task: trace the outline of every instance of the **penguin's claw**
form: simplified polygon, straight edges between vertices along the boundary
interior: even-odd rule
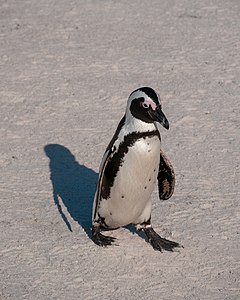
[[[181,247],[179,243],[162,238],[159,235],[159,238],[155,239],[149,241],[154,249],[162,252],[162,250],[170,251],[173,252],[175,247]]]
[[[175,247],[184,247],[179,244],[179,243],[165,239],[158,235],[153,229],[154,228],[144,228],[144,230],[148,239],[149,243],[152,245],[153,249],[162,252],[162,250],[164,250],[173,252]]]
[[[92,236],[92,238],[93,242],[99,246],[104,247],[110,246],[111,245],[115,242],[116,238],[110,236],[106,236],[102,234],[99,232],[98,232]]]

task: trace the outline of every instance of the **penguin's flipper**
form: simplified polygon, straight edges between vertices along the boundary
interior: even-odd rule
[[[92,216],[92,220],[93,226],[97,221],[99,224],[99,220],[97,220],[97,215],[98,205],[101,199],[104,189],[106,192],[107,184],[108,186],[108,181],[106,180],[105,171],[108,163],[116,152],[116,146],[113,145],[116,141],[119,133],[124,124],[125,120],[125,115],[120,122],[115,133],[106,150],[102,159],[99,170],[99,176],[94,199]]]
[[[99,222],[97,219],[98,217],[97,215],[98,205],[101,199],[103,191],[104,191],[106,183],[105,174],[104,174],[107,164],[112,157],[114,152],[113,150],[109,149],[108,151],[107,149],[103,157],[99,170],[99,176],[96,190],[94,199],[93,208],[92,220],[93,224],[96,222],[100,223]]]
[[[161,200],[165,200],[169,199],[172,195],[174,191],[175,183],[175,173],[172,165],[165,155],[161,149],[160,152],[160,162],[158,174],[157,180],[158,178],[158,183],[159,197]]]
[[[104,220],[105,219],[100,217],[98,210],[99,202],[101,201],[102,195],[107,186],[107,181],[105,177],[105,169],[115,150],[113,151],[110,149],[105,152],[105,153],[100,166],[98,184],[97,182],[97,187],[95,195],[93,207],[92,222],[92,240],[95,244],[99,246],[104,247],[112,245],[112,244],[117,239],[110,236],[106,236],[100,233],[101,229],[102,228],[107,228],[107,224],[105,224]]]
[[[93,207],[92,224],[92,239],[93,241],[96,245],[104,247],[112,245],[116,239],[110,236],[106,236],[101,233],[101,228],[108,228],[107,223],[106,225],[105,221],[103,217],[102,219],[98,212],[99,203],[104,196],[104,194],[108,187],[108,182],[106,178],[105,172],[108,162],[109,162],[116,151],[116,147],[112,147],[112,148],[106,150],[101,163],[99,171],[99,177],[96,190]]]
[[[98,208],[102,198],[107,199],[109,192],[109,181],[106,174],[106,169],[109,163],[117,150],[115,145],[114,145],[118,138],[118,135],[125,122],[125,115],[121,120],[114,135],[107,148],[102,160],[99,170],[99,174],[97,186],[94,199],[92,215],[92,239],[94,243],[100,246],[107,246],[112,244],[116,239],[112,237],[106,236],[100,233],[101,228],[108,228],[108,226],[105,222],[104,218],[99,215]]]

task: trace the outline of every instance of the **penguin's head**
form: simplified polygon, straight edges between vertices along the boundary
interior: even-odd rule
[[[127,109],[127,113],[130,113],[134,117],[141,120],[142,121],[148,123],[152,123],[159,122],[164,128],[169,129],[169,123],[167,119],[162,110],[160,97],[157,92],[155,92],[152,88],[148,87],[141,87],[130,94],[128,101]]]

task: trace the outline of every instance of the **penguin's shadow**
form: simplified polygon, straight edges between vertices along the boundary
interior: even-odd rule
[[[52,182],[53,192],[53,199],[62,218],[69,230],[72,231],[71,223],[69,222],[68,217],[64,212],[61,205],[64,205],[70,215],[85,231],[90,238],[91,230],[91,221],[92,209],[94,194],[98,177],[97,173],[91,169],[79,164],[70,150],[63,146],[58,144],[49,144],[44,147],[45,154],[49,158],[50,178]]]

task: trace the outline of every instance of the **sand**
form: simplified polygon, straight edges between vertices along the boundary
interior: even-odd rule
[[[240,236],[239,184],[240,180],[240,98],[240,2],[236,0],[191,0],[116,1],[32,0],[0,0],[0,165],[1,169],[0,188],[1,211],[0,220],[0,299],[164,299],[240,299]],[[124,113],[128,95],[139,86],[151,86],[161,94],[164,111],[170,123],[170,130],[161,129],[162,147],[174,166],[176,174],[176,190],[170,201],[159,201],[156,187],[152,196],[153,202],[152,222],[157,232],[167,238],[180,242],[185,247],[178,252],[157,252],[129,227],[110,232],[118,241],[119,246],[100,248],[90,240],[91,209],[99,165],[104,151]]]

